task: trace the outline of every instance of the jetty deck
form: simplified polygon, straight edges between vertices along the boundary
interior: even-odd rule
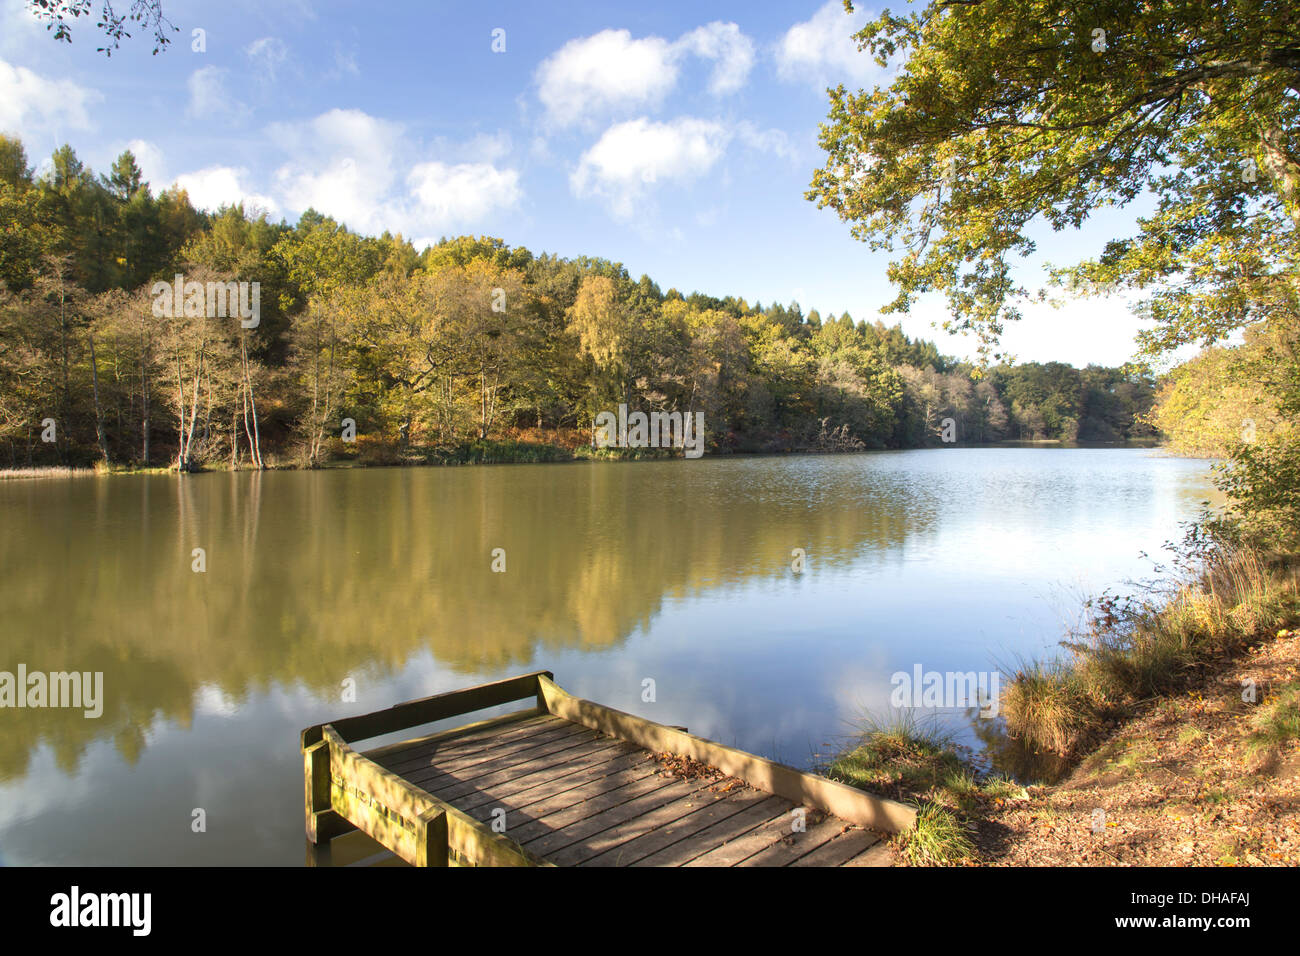
[[[477,865],[552,866],[863,866],[889,862],[883,839],[914,824],[915,811],[899,803],[577,697],[557,687],[550,672],[538,672],[310,727],[303,731],[307,838],[314,847],[358,829],[405,862],[417,866]],[[534,705],[503,715],[358,753],[351,744],[521,700]]]

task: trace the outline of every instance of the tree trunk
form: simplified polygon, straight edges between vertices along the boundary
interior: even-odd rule
[[[176,366],[178,393],[177,407],[178,411],[178,440],[177,463],[178,472],[185,471],[185,410],[184,385],[180,355],[178,351],[176,359]]]
[[[246,430],[249,430],[249,417],[251,411],[251,428],[249,436],[250,448],[250,457],[255,467],[260,470],[264,467],[260,453],[260,439],[255,400],[251,375],[251,364],[248,358],[246,339],[246,332],[241,332],[241,360],[244,394],[244,410]]]
[[[62,375],[63,383],[59,428],[60,432],[65,432],[69,426],[70,392],[70,384],[66,305],[66,297],[63,274],[60,269],[59,276],[60,319],[60,332],[62,363]],[[62,440],[56,443],[61,463],[66,463],[66,457]]]
[[[144,464],[147,468],[150,463],[150,416],[151,412],[148,370],[149,361],[151,357],[151,339],[148,332],[148,326],[146,321],[145,326],[145,341],[141,356],[142,408],[142,451]]]
[[[97,441],[104,463],[109,465],[109,454],[106,441],[99,390],[97,363],[93,332],[88,330],[88,337],[92,376],[92,392],[96,424]]]
[[[1300,167],[1287,150],[1285,136],[1280,126],[1272,125],[1259,131],[1264,164],[1283,207],[1296,226],[1300,229]]]

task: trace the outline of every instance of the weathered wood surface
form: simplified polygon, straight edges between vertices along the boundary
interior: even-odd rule
[[[889,864],[884,834],[911,825],[915,815],[909,808],[686,733],[567,695],[543,672],[311,728],[303,733],[309,842],[325,841],[355,827],[413,865],[725,866],[856,866]],[[361,753],[354,752],[348,742],[450,717],[449,706],[483,708],[532,697],[539,706]],[[665,753],[692,758],[685,773],[674,773],[661,758]]]
[[[548,675],[539,675],[538,680],[548,710],[554,714],[657,752],[663,751],[693,758],[739,778],[757,788],[834,815],[851,823],[888,832],[896,832],[910,828],[915,823],[915,810],[900,803],[868,794],[851,786],[799,771],[784,765],[570,695],[554,684]]]

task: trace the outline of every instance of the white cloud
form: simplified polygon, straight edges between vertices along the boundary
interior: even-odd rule
[[[440,153],[445,154],[445,158],[469,162],[493,163],[508,156],[512,149],[512,142],[509,132],[502,130],[494,134],[480,133],[464,144],[459,145],[438,140],[435,144]]]
[[[555,157],[551,150],[548,142],[546,138],[541,136],[536,136],[530,141],[529,152],[530,156],[540,163],[550,163],[555,161]]]
[[[676,48],[716,62],[709,83],[709,91],[715,95],[723,95],[734,92],[744,86],[754,62],[754,43],[733,23],[712,22],[685,35],[676,43]]]
[[[253,192],[245,187],[242,182],[248,171],[244,169],[227,166],[212,166],[176,177],[176,184],[186,191],[192,204],[198,209],[215,210],[224,205],[244,204],[246,213],[255,207],[273,215],[278,212],[279,207],[271,197]]]
[[[736,124],[735,131],[741,142],[753,149],[763,152],[768,152],[784,159],[796,159],[798,154],[789,137],[784,131],[774,128],[763,130],[751,121],[746,120]]]
[[[873,85],[884,72],[868,53],[859,50],[852,36],[866,23],[867,13],[860,7],[851,14],[846,13],[840,0],[828,0],[810,19],[793,25],[777,44],[775,55],[779,74],[784,80],[810,84],[820,89],[842,82],[863,86]]]
[[[226,69],[214,66],[205,66],[194,71],[187,82],[190,97],[187,112],[191,117],[204,118],[235,116],[242,116],[247,110],[245,106],[228,93],[225,83]]]
[[[432,235],[482,219],[495,212],[516,206],[523,197],[518,171],[497,165],[510,148],[507,135],[481,135],[460,147],[442,145],[437,159],[413,155],[404,126],[357,111],[334,109],[304,123],[273,124],[269,134],[291,157],[275,172],[276,192],[286,207],[299,211],[310,207],[346,223],[350,228],[373,233],[388,230],[410,236]]]
[[[681,62],[691,54],[714,62],[708,88],[715,96],[734,92],[745,83],[754,60],[754,44],[734,23],[714,22],[685,34],[674,43],[656,35],[634,40],[628,30],[608,29],[594,35],[569,41],[540,65],[536,74],[538,96],[552,124],[569,127],[605,113],[657,107],[678,84]]]
[[[103,98],[98,92],[66,79],[50,79],[21,66],[14,66],[0,59],[0,132],[14,133],[25,140],[46,132],[60,133],[67,129],[87,129],[92,127],[89,108]]]
[[[273,82],[276,78],[279,67],[287,60],[288,50],[282,41],[274,37],[263,37],[253,41],[244,48],[245,55],[253,62],[258,73],[265,82]]]
[[[677,67],[671,43],[656,36],[633,41],[628,30],[606,30],[589,37],[570,41],[541,64],[537,72],[538,96],[552,120],[561,125],[571,125],[591,111],[655,105],[676,85]]]
[[[304,123],[279,123],[270,128],[271,137],[293,157],[276,172],[277,188],[289,206],[300,211],[310,207],[337,217],[355,228],[370,231],[385,228],[385,200],[396,178],[394,154],[400,146],[401,128],[398,124],[373,117],[359,110],[334,109]]]
[[[614,214],[621,218],[631,218],[637,204],[653,185],[665,182],[687,183],[703,175],[722,157],[731,134],[721,123],[685,117],[666,123],[653,122],[644,117],[611,126],[595,144],[584,153],[570,180],[573,192],[580,197],[595,196],[604,199]]]
[[[416,165],[408,175],[407,181],[422,213],[434,222],[458,223],[478,220],[497,208],[515,206],[522,197],[518,174],[514,169],[501,170],[489,164],[469,163],[450,165],[435,161]]]
[[[357,78],[361,75],[355,52],[346,51],[336,43],[334,49],[334,67],[324,75],[330,79],[342,79],[346,74]]]

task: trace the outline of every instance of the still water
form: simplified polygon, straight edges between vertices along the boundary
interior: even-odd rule
[[[1172,459],[1144,449],[987,448],[685,461],[0,481],[0,671],[103,671],[103,714],[92,720],[77,710],[0,708],[0,862],[7,864],[299,864],[303,861],[301,727],[530,670],[547,669],[572,693],[798,766],[810,767],[846,743],[863,714],[888,715],[892,674],[901,670],[988,671],[1026,657],[1053,653],[1086,596],[1143,576],[1211,493],[1206,462]],[[970,712],[950,709],[937,715],[960,739],[978,745]],[[206,833],[191,832],[197,808],[206,814]],[[493,572],[494,549],[504,549],[505,572]],[[344,682],[356,687],[356,703],[342,702]],[[803,572],[793,570],[795,548],[806,554]],[[192,570],[201,547],[207,570]]]

